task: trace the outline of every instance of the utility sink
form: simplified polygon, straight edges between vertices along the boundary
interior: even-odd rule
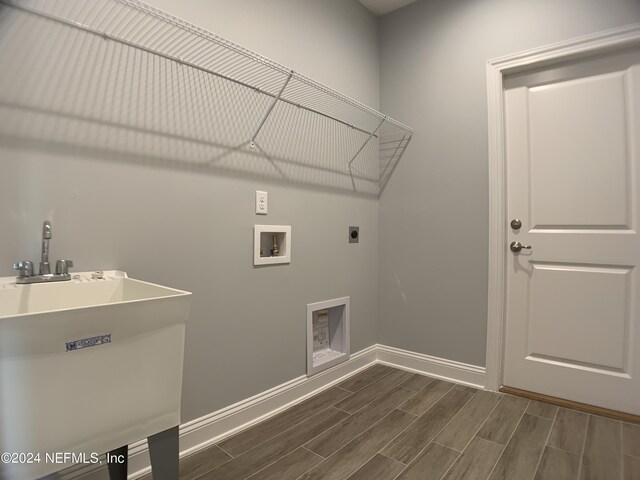
[[[72,281],[24,285],[15,285],[15,277],[0,278],[0,452],[40,453],[40,461],[25,465],[0,463],[0,479],[32,479],[69,467],[46,460],[45,453],[64,452],[87,455],[75,458],[91,464],[98,453],[104,464],[104,453],[179,425],[185,330],[191,293],[129,278],[125,272],[107,271],[100,276],[87,272],[74,275]]]

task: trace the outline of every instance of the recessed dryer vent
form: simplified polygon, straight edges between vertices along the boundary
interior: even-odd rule
[[[254,265],[286,264],[291,262],[291,226],[269,225],[254,225]]]
[[[350,337],[349,316],[350,296],[307,305],[307,375],[311,376],[322,371],[347,360],[350,355]]]

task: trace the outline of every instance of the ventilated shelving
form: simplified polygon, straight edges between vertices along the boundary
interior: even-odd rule
[[[259,176],[379,195],[412,138],[411,128],[290,69],[180,19],[135,0],[0,0],[0,121],[0,135],[6,139],[19,139],[45,145],[116,157],[121,160],[162,163],[181,168]]]

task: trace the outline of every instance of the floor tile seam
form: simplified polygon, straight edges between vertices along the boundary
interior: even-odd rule
[[[559,447],[547,444],[546,443],[545,448],[549,448],[553,450],[555,450],[559,452],[567,453],[569,454],[580,458],[582,456],[581,455]]]
[[[529,415],[548,420],[552,420],[555,421],[555,419],[557,416],[557,411],[553,418],[529,412],[525,412]]]
[[[354,441],[359,438],[371,429],[384,420],[387,416],[391,414],[394,410],[393,410],[373,424],[368,428],[353,438],[348,442],[329,456],[325,457],[321,455],[325,460],[325,461],[329,459],[335,455],[348,445]],[[327,429],[303,444],[306,445],[310,443],[318,437],[323,434],[330,429]],[[317,453],[312,450],[309,450],[315,453]],[[405,413],[407,412],[402,412]]]
[[[201,480],[204,476],[209,474],[219,467],[220,467],[228,463],[228,461],[224,463],[220,465],[219,465],[212,469],[202,473],[196,477],[195,477],[191,480]]]
[[[474,392],[469,399],[447,423],[433,436],[431,440],[412,460],[412,462],[418,458],[422,452],[423,452],[428,448],[429,444],[433,443],[442,447],[450,450],[458,454],[455,459],[449,467],[440,478],[441,480],[445,477],[448,472],[458,460],[461,456],[462,452],[447,446],[440,444],[434,441],[440,433],[451,423],[470,401],[476,396],[478,392]],[[412,463],[410,461],[409,465]]]
[[[584,450],[586,450],[586,443],[589,423],[587,425],[587,434],[585,434],[585,443],[583,452],[582,457],[592,458],[596,457],[597,458],[602,458],[610,460],[616,459],[614,456],[604,455],[598,452],[591,454],[585,454]],[[621,430],[621,439],[620,437],[621,443],[621,447],[618,452],[618,450],[615,452],[620,454],[624,457],[623,434],[622,427]],[[590,423],[592,417],[606,418],[607,420],[611,420],[616,422],[623,423],[623,422],[614,419],[610,419],[606,417],[602,417],[598,415],[589,414],[589,421]],[[640,458],[639,456],[634,458]]]
[[[193,480],[201,480],[204,476],[205,475],[209,473],[214,470],[210,470],[210,471],[204,473],[194,478]],[[151,474],[152,476],[152,473]]]
[[[299,424],[297,424],[292,427],[269,439],[264,441],[239,455],[236,457],[231,458],[233,459],[238,458],[243,455],[247,454],[253,450],[263,445],[267,442],[279,436],[284,434]],[[250,476],[253,476],[287,455],[308,442],[304,442],[303,444],[297,446],[280,456],[275,460],[264,467],[251,474]],[[305,421],[315,417],[334,407],[330,406],[305,420]],[[224,466],[227,462],[224,463],[205,473],[209,473],[214,471],[218,468]],[[331,427],[312,438],[314,438],[322,434],[332,427]],[[245,480],[250,477],[245,477],[244,480]],[[197,478],[193,480],[198,480],[200,477]]]
[[[629,423],[622,420],[618,418],[614,418],[609,416],[601,415],[597,413],[581,412],[598,418],[599,418],[624,425],[625,423]],[[575,410],[579,412],[581,411],[579,410]]]
[[[436,434],[432,436],[428,443],[415,455],[407,465],[411,465],[428,447],[431,443],[435,443],[434,441],[437,436],[444,430],[464,407],[475,397],[476,393],[474,393],[470,398],[458,411]],[[457,450],[438,444],[438,445],[456,452],[458,452]],[[397,435],[393,440],[385,445],[381,450],[385,448],[397,438]],[[415,423],[415,420],[412,424],[407,427],[408,428]],[[405,429],[403,432],[407,430]]]
[[[349,380],[354,378],[368,369],[366,369],[360,372],[357,372],[344,379],[336,384],[335,386],[341,389],[353,394],[369,385],[371,382],[366,383],[365,385],[357,390],[352,390],[343,386],[339,386],[342,384],[349,381]],[[368,368],[374,368],[372,367],[374,366],[370,367]],[[386,374],[382,376],[384,377]],[[390,373],[389,371],[387,374]]]
[[[383,451],[379,451],[376,453],[388,459],[401,464],[405,466],[405,467],[408,465],[403,462],[388,456],[383,453],[381,452]]]
[[[640,433],[640,425],[628,422],[622,422],[622,430],[623,434],[622,439],[622,445],[623,459],[625,455],[626,455],[630,457],[640,459],[640,453],[636,455],[632,453],[625,453],[625,447],[626,445],[624,433],[625,425],[629,425],[632,428],[638,428],[638,429]]]
[[[349,475],[344,479],[347,480],[353,476],[356,473],[365,465],[375,457],[378,452],[374,452],[372,456],[370,457],[355,470]]]
[[[401,435],[417,421],[420,417],[410,413],[398,409],[394,409],[393,411],[388,414],[382,419],[374,425],[374,426],[378,423],[379,423],[385,418],[396,410],[401,411],[401,412],[411,416],[414,417],[412,421],[403,429],[389,441],[382,446],[381,447],[378,451],[378,452],[382,452],[385,448]],[[388,457],[391,458],[397,461],[397,460],[392,458],[393,457]],[[405,462],[401,462],[399,463],[403,463]],[[359,435],[358,437],[355,438],[359,438]],[[364,431],[363,434],[365,433]]]
[[[564,409],[567,410],[585,415],[587,421],[584,425],[584,435],[582,444],[580,447],[579,452],[571,451],[566,449],[559,446],[546,444],[551,448],[576,455],[582,458],[584,451],[586,447],[586,440],[588,429],[589,420],[590,414],[567,408]],[[565,407],[559,407],[558,414],[554,423],[553,428],[558,420],[560,410]]]
[[[350,441],[353,441],[360,437],[380,423],[388,416],[398,409],[394,409],[372,425],[368,429],[364,431],[359,435],[355,437]],[[414,424],[419,417],[415,415],[408,412],[401,412],[414,417],[413,421],[398,434],[394,438],[394,439],[407,429],[409,426]],[[389,442],[379,449],[379,451],[383,450],[390,442]]]
[[[348,395],[343,398],[340,398],[334,401],[330,406],[334,406],[339,403],[349,398],[355,394],[355,392],[336,386],[331,387],[316,395],[319,395],[331,389],[337,389],[348,394]],[[310,397],[308,398],[312,398],[314,397]]]
[[[448,422],[437,432],[435,436],[432,437],[431,442],[436,443],[441,446],[445,447],[458,452],[462,452],[464,449],[460,451],[451,447],[437,443],[435,440],[441,432],[445,430],[448,426],[476,396],[479,392],[474,392],[468,400],[460,408]]]
[[[300,479],[317,467],[321,465],[328,459],[321,456],[323,459],[323,460],[310,468],[297,477],[296,478],[295,480],[299,480]],[[309,450],[310,452],[314,453],[316,453],[310,450]],[[305,448],[306,450],[306,446],[301,448]]]
[[[381,395],[364,406],[352,414],[346,411],[334,406],[333,408],[335,408],[349,415],[350,416],[346,418],[321,434],[317,435],[319,436],[325,433],[329,430],[342,423],[350,419],[349,418],[354,416],[360,412],[365,408],[370,405],[381,397]],[[395,407],[382,417],[378,420],[372,424],[359,434],[347,442],[347,444],[349,443],[374,426],[380,421],[387,416],[387,415],[395,410],[399,410],[400,407]],[[414,394],[417,393],[409,389],[406,389],[399,386],[394,387],[387,392],[382,395],[389,393],[394,388],[402,388]],[[329,458],[322,455],[309,449],[309,450],[316,454],[321,456],[324,458]],[[345,446],[346,444],[337,450],[328,456],[334,455],[332,454],[335,453]],[[311,443],[316,437],[314,439],[307,441],[304,445]],[[411,413],[400,410],[401,411],[410,415],[417,416]]]
[[[428,407],[424,412],[418,415],[418,417],[420,417],[424,415],[430,411],[440,400],[452,390],[455,388],[456,384],[452,384],[452,386],[433,402],[433,404]],[[413,415],[417,415],[415,414],[407,411],[402,409],[403,408],[398,407],[398,409],[404,412],[409,413]],[[416,394],[421,391],[428,386],[428,385],[423,388],[423,389],[419,390]]]
[[[304,445],[314,439],[311,440],[293,448],[277,458],[272,462],[257,470],[250,475],[241,480],[248,480],[264,470],[269,467],[276,463],[280,460],[292,453],[299,448],[303,448],[320,457],[324,459],[312,467],[309,471],[324,462],[326,459],[320,455],[312,451],[305,448]],[[315,438],[320,435],[321,435],[334,426],[332,426],[312,438]],[[333,407],[331,406],[326,409],[318,413],[319,414]]]
[[[352,414],[348,412],[347,411],[335,406],[336,405],[332,405],[332,407],[344,413],[350,415],[348,416],[352,416]]]
[[[582,470],[582,467],[584,459],[584,454],[586,447],[586,443],[589,430],[589,425],[591,421],[591,415],[587,413],[587,423],[585,429],[585,433],[581,450],[579,463],[578,474],[577,478],[580,479]]]
[[[497,445],[503,448],[507,446],[498,442],[481,437],[477,437],[477,436],[473,438],[477,438],[480,440],[492,443],[492,444]],[[466,447],[465,448],[466,450]]]
[[[490,442],[495,443],[504,447],[508,443],[510,439],[513,434],[513,431],[506,443],[504,444],[482,437],[478,436],[478,434],[491,415],[498,407],[505,397],[506,399],[508,394],[501,394],[505,396],[503,396],[496,406],[489,415],[485,421],[481,427],[477,431],[475,436],[483,440],[492,441]],[[519,424],[522,418],[526,413],[526,406],[523,412],[522,412],[518,421],[516,424],[516,429]],[[523,397],[519,397],[517,398],[521,398]],[[514,431],[515,433],[515,428]]]
[[[374,402],[380,398],[384,395],[388,393],[395,388],[396,388],[396,386],[392,386],[391,388],[382,392],[370,401],[352,412],[345,411],[351,415],[353,415],[357,413],[367,406]],[[406,412],[409,413],[411,412]]]
[[[449,467],[443,474],[439,479],[440,480],[444,478],[449,471],[458,460],[463,453],[456,450],[446,446],[439,444],[432,440],[408,463],[403,471],[398,474],[399,475],[411,467],[413,463],[417,461],[421,454],[432,444],[434,444],[452,451],[457,454],[455,459]],[[394,479],[398,477],[397,475]]]
[[[191,480],[196,480],[200,479],[205,475],[206,475],[216,469],[225,465],[234,459],[235,457],[232,456],[227,452],[221,448],[216,444],[213,444],[213,446],[217,447],[227,455],[231,458],[226,459],[226,461],[218,465],[213,468],[201,473],[201,474],[196,477],[195,477]],[[206,450],[206,448],[202,450],[201,451],[201,452]],[[192,454],[195,455],[196,453]],[[189,457],[184,457],[187,458]]]
[[[406,390],[412,393],[413,394],[412,396],[418,393],[419,390],[415,390],[402,386],[402,384],[398,384],[396,387],[401,389]]]
[[[303,443],[301,446],[310,451],[326,459],[330,457],[325,457],[314,451],[305,446],[309,444],[322,435],[351,417],[352,415],[347,412],[340,410],[335,407],[332,407],[342,412],[347,414],[348,416],[319,433],[315,436]],[[340,449],[336,450],[339,451]]]
[[[247,480],[251,478],[256,478],[255,476],[266,469],[267,468],[273,465],[287,456],[292,453],[300,447],[297,447],[287,452],[275,459],[271,462],[247,476],[241,477],[243,478],[238,480]]]
[[[407,470],[408,466],[402,462],[398,462],[405,466],[403,468],[396,476],[394,476],[392,480],[396,480]],[[392,457],[388,457],[386,458],[391,458]],[[396,459],[391,459],[394,460]],[[386,457],[386,455],[384,456]]]
[[[474,438],[478,438],[483,440],[487,440],[480,437],[477,437],[478,432],[480,431],[485,424],[501,402],[503,397],[501,397],[491,410],[486,416],[480,426],[476,429],[474,433],[469,440],[465,445],[461,451],[464,452],[469,445],[473,440]],[[498,442],[491,442],[503,447],[502,445],[497,443]]]
[[[283,433],[297,426],[318,414],[334,406],[334,404],[329,405],[315,414],[305,417],[298,422],[294,424],[254,446],[250,449],[235,456],[222,448],[220,444],[245,432],[280,415],[284,414],[289,410],[303,403],[304,401],[309,400],[315,396],[312,396],[300,401],[253,425],[251,425],[228,437],[215,444],[217,446],[222,450],[233,458],[239,457],[239,456],[269,440],[270,440]],[[348,398],[348,396],[337,401],[337,403]],[[330,389],[326,389],[325,391],[321,392],[317,395],[324,393]],[[350,394],[351,396],[351,392],[341,389]]]
[[[335,385],[333,386],[328,388],[327,390],[333,388],[344,391],[346,393],[350,394],[356,393],[342,387],[337,386],[339,385]]]
[[[462,452],[459,452],[456,458],[447,469],[440,478],[439,480],[443,480],[462,456]],[[457,452],[457,450],[451,449],[452,451]],[[450,447],[446,447],[444,448],[448,448]]]
[[[223,452],[228,455],[229,455],[230,459],[237,458],[233,455],[232,455],[223,448],[218,444],[214,444],[214,446],[215,446],[221,450]]]
[[[224,450],[219,444],[214,444],[222,450],[233,458],[237,458],[243,455],[273,439],[290,431],[299,426],[303,423],[321,414],[324,414],[328,410],[332,408],[339,411],[351,416],[351,414],[332,405],[330,405],[325,408],[319,411],[312,415],[305,418],[282,431],[268,438],[253,446],[249,449],[235,456]],[[248,427],[244,432],[248,430],[253,427]],[[342,421],[349,417],[345,417]],[[269,421],[267,419],[263,421]]]
[[[487,478],[490,479],[492,475],[495,470],[508,446],[523,418],[529,406],[530,402],[531,401],[527,400],[527,405],[523,409],[522,413],[518,421],[509,438],[505,444],[503,449],[496,461]]]
[[[533,480],[535,477],[541,464],[544,454],[546,446],[547,447],[550,436],[558,416],[559,408],[556,408],[556,411],[550,425],[546,438],[542,446],[538,461],[531,477],[531,480]],[[543,416],[539,418],[544,418]]]
[[[431,443],[449,449],[458,453],[462,453],[464,451],[460,450],[459,450],[450,446],[445,445],[436,441],[435,442],[435,439],[430,442]]]
[[[323,462],[325,459],[321,456],[302,446],[295,448],[289,452],[282,456],[277,459],[273,462],[261,469],[253,473],[249,476],[244,478],[243,480],[248,480],[258,474],[287,456],[299,449],[303,449],[312,454],[323,459],[308,470],[298,477],[297,478],[301,477]]]
[[[620,470],[620,480],[624,480],[625,471],[624,452],[624,424],[622,421],[619,429],[620,431],[620,456],[619,460]]]
[[[395,370],[400,370],[398,369],[390,368],[390,371],[389,371],[380,377],[375,379],[370,382],[369,382],[359,389],[357,390],[349,390],[343,387],[338,387],[349,392],[353,394],[357,393],[371,385],[376,382],[384,378],[390,374]],[[345,381],[348,380],[347,378]],[[355,375],[352,376],[355,377]]]
[[[327,388],[321,392],[320,392],[309,397],[307,398],[310,399],[316,397],[323,394],[324,393],[330,391],[328,390],[336,389],[345,393],[349,394],[343,398],[339,398],[333,401],[329,406],[334,406],[338,403],[354,395],[354,392],[352,392],[346,389],[339,387],[335,384],[334,386]]]
[[[322,457],[325,459],[296,478],[296,480],[298,480],[315,468],[321,465],[325,462],[332,458],[335,454],[336,455],[344,448],[352,442],[361,436],[369,430],[375,426],[383,420],[395,410],[396,409],[394,409],[386,415],[369,427],[369,428],[362,432],[340,448],[327,457]],[[407,412],[402,412],[415,417],[414,422],[418,417]],[[316,436],[316,437],[312,439],[305,443],[305,445],[310,442],[314,439],[318,437]],[[324,432],[318,435],[319,436],[326,432]],[[313,452],[311,453],[316,453],[311,450],[309,450]],[[383,449],[380,449],[377,453]]]
[[[403,404],[417,394],[417,392],[406,388],[402,387],[398,384],[399,385],[392,386],[389,390],[385,391],[380,395],[376,397],[366,404],[361,407],[357,410],[352,413],[334,406],[334,407],[351,415],[355,415],[373,403],[378,400],[383,396],[389,393],[396,388],[401,388],[413,394],[406,400],[401,405]],[[399,408],[400,407],[395,407],[394,410]],[[409,411],[404,413],[410,413]],[[414,415],[416,414],[411,414]]]
[[[406,387],[403,386],[403,388],[417,392],[428,386],[429,384],[433,383],[434,380],[437,380],[433,377],[430,377],[426,375],[423,375],[419,373],[408,371],[410,370],[404,370],[417,375],[431,379],[431,382],[416,390]],[[399,386],[401,386],[405,383],[407,383],[410,379],[410,378],[406,380]]]
[[[324,461],[325,457],[309,449],[303,445],[299,447],[299,448],[303,449],[312,454],[319,457]],[[321,463],[320,461],[319,463]]]

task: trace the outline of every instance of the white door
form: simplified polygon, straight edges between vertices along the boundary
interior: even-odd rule
[[[640,183],[640,49],[636,48],[510,77],[505,80],[506,151],[507,155],[508,243],[516,241],[531,247],[514,254],[508,246],[505,349],[503,384],[562,398],[640,415],[640,234],[640,210],[638,190]],[[521,229],[511,228],[511,219],[521,219]]]

